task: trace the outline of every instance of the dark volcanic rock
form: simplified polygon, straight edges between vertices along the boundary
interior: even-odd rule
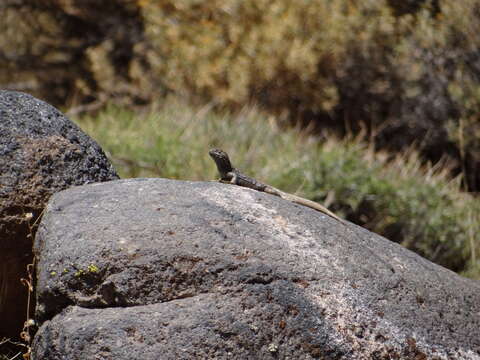
[[[17,337],[25,321],[27,290],[20,282],[20,278],[26,278],[26,265],[32,262],[32,240],[34,229],[33,225],[41,213],[50,196],[54,193],[72,186],[109,180],[118,178],[114,170],[97,144],[55,108],[27,94],[17,92],[0,90],[0,320],[0,339],[4,336]]]
[[[37,320],[41,326],[34,340],[33,349],[36,359],[206,359],[480,359],[480,283],[461,277],[377,235],[354,225],[345,226],[324,214],[260,192],[224,184],[153,179],[137,179],[78,187],[55,194],[49,204],[36,238],[35,251],[38,256]]]

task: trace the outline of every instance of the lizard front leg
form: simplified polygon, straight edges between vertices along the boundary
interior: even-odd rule
[[[238,177],[236,173],[234,172],[228,172],[227,174],[229,178],[230,176],[230,183],[237,185],[238,185]]]
[[[227,172],[223,177],[219,179],[219,182],[223,183],[230,184],[238,185],[238,177],[236,173],[234,172]]]

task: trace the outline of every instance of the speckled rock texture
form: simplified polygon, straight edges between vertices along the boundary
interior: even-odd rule
[[[434,264],[388,240],[352,224],[347,226],[319,212],[260,192],[231,185],[209,182],[191,182],[160,179],[133,179],[77,187],[55,194],[48,205],[36,238],[35,249],[38,259],[37,318],[40,327],[34,339],[33,348],[35,359],[126,359],[480,359],[480,284]]]
[[[4,337],[18,337],[26,318],[27,304],[27,288],[21,284],[20,278],[27,278],[26,267],[32,260],[32,241],[35,230],[35,223],[52,194],[72,186],[115,179],[119,178],[99,146],[59,111],[48,104],[24,93],[0,90],[0,320],[0,339]]]

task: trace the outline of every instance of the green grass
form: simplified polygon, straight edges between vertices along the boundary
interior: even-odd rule
[[[387,154],[374,152],[369,145],[357,139],[343,140],[314,138],[294,129],[282,129],[278,127],[276,119],[251,107],[234,114],[212,112],[208,106],[194,108],[176,99],[171,99],[153,106],[150,110],[133,112],[122,108],[110,107],[96,116],[77,119],[78,124],[101,144],[122,177],[160,177],[195,180],[211,180],[217,176],[214,162],[208,157],[208,148],[220,147],[229,153],[235,166],[254,177],[287,191],[323,203],[338,214],[403,245],[440,264],[470,277],[480,278],[479,244],[480,222],[480,202],[459,190],[459,179],[448,179],[447,163],[437,167],[423,166],[414,150],[393,159]]]

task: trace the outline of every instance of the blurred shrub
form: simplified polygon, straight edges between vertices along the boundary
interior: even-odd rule
[[[78,101],[93,104],[119,98],[136,104],[174,93],[194,101],[210,102],[219,107],[239,108],[252,101],[276,114],[285,114],[286,118],[315,128],[332,127],[344,133],[365,132],[380,147],[397,151],[416,143],[424,158],[437,163],[443,156],[455,160],[454,174],[463,173],[469,189],[480,190],[480,119],[480,39],[477,35],[480,21],[480,4],[478,0],[447,1],[443,0],[336,0],[326,1],[210,0],[115,0],[102,2],[91,0],[5,0],[0,6],[6,13],[0,25],[0,82],[13,84],[21,89],[34,72],[34,82],[53,104]]]
[[[349,37],[346,19],[348,10],[348,3],[344,1],[302,1],[294,3],[287,1],[248,0],[244,1],[233,0],[221,1],[215,0],[210,2],[188,1],[181,2],[169,1],[145,1],[144,14],[146,21],[146,35],[152,47],[148,55],[154,74],[165,81],[174,92],[184,91],[222,104],[241,105],[252,101],[259,102],[275,110],[292,110],[297,105],[304,109],[329,111],[338,103],[338,97],[334,80],[336,68],[345,56],[345,40]]]
[[[479,3],[475,0],[457,2],[413,1],[400,2],[373,0],[358,2],[345,0],[329,1],[268,1],[264,0],[188,1],[146,1],[142,2],[147,42],[151,45],[147,55],[152,68],[150,72],[173,92],[213,101],[217,104],[235,106],[253,101],[278,114],[287,113],[291,118],[319,126],[327,125],[356,133],[366,129],[379,146],[399,151],[415,142],[426,158],[435,162],[446,156],[456,160],[455,174],[464,171],[471,189],[480,188],[480,147],[477,136],[458,132],[460,118],[470,129],[478,129],[480,61],[480,38],[476,35],[480,17]]]
[[[132,47],[140,38],[143,33],[143,25],[138,6],[131,0],[102,1],[90,0],[1,0],[0,5],[0,86],[12,89],[30,92],[58,106],[81,102],[90,102],[100,99],[105,99],[106,94],[111,95],[125,94],[132,98],[136,93],[131,91],[132,81],[128,74],[134,56]]]

